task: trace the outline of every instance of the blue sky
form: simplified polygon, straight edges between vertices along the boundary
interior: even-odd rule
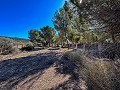
[[[38,30],[42,27],[48,25],[52,27],[54,27],[54,26],[51,20],[52,20],[52,19],[54,15],[55,11],[62,7],[64,3],[67,0],[0,0],[0,36],[9,36],[13,37],[28,38],[28,30],[33,29],[38,29]]]

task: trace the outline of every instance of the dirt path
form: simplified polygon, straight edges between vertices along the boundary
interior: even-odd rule
[[[56,72],[55,67],[51,67],[49,68],[43,72],[45,73],[40,76],[39,74],[36,76],[29,77],[23,81],[18,85],[17,85],[16,89],[13,90],[48,90],[52,88],[53,87],[59,86],[58,85],[63,83],[67,81],[68,81],[70,76],[68,75],[64,76],[63,74],[56,74]],[[35,78],[32,80],[30,79]]]
[[[74,65],[73,65],[67,61],[61,60],[62,53],[67,50],[57,51],[59,50],[54,51],[46,50],[37,50],[39,51],[27,52],[26,52],[14,55],[9,55],[2,57],[1,55],[0,68],[0,90],[81,90],[81,89],[69,89],[71,88],[70,86],[72,85],[72,88],[74,87],[74,83],[73,85],[74,79],[70,77],[75,76],[74,71]],[[82,90],[85,90],[84,87]],[[62,89],[65,88],[67,89]],[[84,86],[83,84],[82,86]]]
[[[10,59],[14,59],[18,58],[25,57],[33,55],[45,53],[43,54],[47,53],[52,52],[60,52],[62,53],[68,50],[66,49],[62,49],[61,51],[59,50],[53,50],[43,49],[45,50],[40,50],[28,52],[23,52],[16,54],[12,55],[14,54],[8,55],[0,55],[0,61]]]

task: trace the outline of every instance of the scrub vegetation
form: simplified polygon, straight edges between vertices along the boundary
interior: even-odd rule
[[[39,29],[41,30],[33,29],[29,30],[28,35],[28,39],[11,38],[5,37],[0,37],[0,59],[1,57],[0,64],[0,90],[120,90],[120,0],[69,0],[64,3],[63,7],[56,11],[52,19],[54,27],[48,25]]]

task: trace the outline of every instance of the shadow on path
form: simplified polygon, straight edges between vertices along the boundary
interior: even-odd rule
[[[57,60],[56,67],[57,67],[56,70],[56,74],[60,73],[66,75],[70,75],[71,76],[68,81],[64,82],[65,83],[60,84],[57,86],[50,89],[51,90],[81,90],[81,88],[79,84],[81,83],[79,78],[79,74],[77,69],[75,65],[76,64],[74,64],[71,62],[66,58],[64,58],[62,57],[58,62]]]
[[[56,86],[51,88],[50,90],[81,90],[79,86],[80,82],[79,78],[79,74],[78,73],[75,65],[71,62],[65,58],[61,58],[62,53],[54,52],[50,52],[48,53],[44,53],[28,56],[27,57],[23,57],[15,59],[11,59],[5,60],[0,62],[0,90],[10,90],[14,89],[17,90],[16,87],[17,86],[22,83],[23,84],[26,86],[28,84],[30,85],[27,88],[27,90],[29,90],[34,83],[35,82],[39,79],[40,76],[44,75],[44,71],[51,67],[52,66],[56,67],[55,68],[56,73],[55,73],[59,78],[59,74],[64,75],[70,75],[70,76],[69,80]],[[32,83],[30,82],[33,81]],[[20,90],[22,90],[21,88]]]
[[[39,54],[31,56],[30,56],[14,59],[5,60],[0,62],[0,90],[10,90],[20,83],[22,81],[28,77],[39,73],[39,75],[42,75],[43,71],[50,67],[50,66],[56,62],[57,58],[58,57],[55,57],[57,53],[55,52],[52,52],[48,53]]]

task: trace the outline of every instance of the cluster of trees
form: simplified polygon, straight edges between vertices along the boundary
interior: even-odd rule
[[[65,1],[65,2],[64,6],[57,11],[56,11],[52,20],[54,24],[54,28],[53,28],[49,26],[42,27],[40,31],[36,30],[30,30],[29,33],[29,37],[32,43],[42,43],[46,45],[50,46],[55,43],[55,44],[59,44],[63,45],[71,43],[72,44],[76,44],[76,47],[78,43],[90,43],[102,41],[116,42],[119,41],[120,31],[120,9],[120,1],[118,0],[77,0],[72,0],[68,1]],[[56,30],[58,34],[56,36]]]
[[[56,43],[58,41],[57,38],[54,28],[50,27],[51,26],[46,26],[44,27],[39,30],[33,29],[29,31],[29,37],[30,41],[34,43],[35,45],[42,44],[45,46],[48,46],[46,45],[50,46],[54,43]]]
[[[55,13],[53,20],[54,25],[56,30],[58,31],[61,38],[61,43],[66,42],[68,45],[68,41],[69,41],[73,44],[76,44],[77,47],[77,43],[90,43],[99,41],[103,40],[104,41],[107,39],[103,37],[107,36],[106,35],[106,33],[102,32],[101,33],[98,29],[97,31],[96,28],[97,24],[96,26],[97,21],[95,20],[90,19],[92,20],[88,19],[93,16],[87,13],[89,12],[86,9],[87,7],[83,5],[81,1],[81,5],[78,7],[75,2],[71,1],[72,2],[68,2],[66,1],[64,5],[60,10]],[[78,4],[80,2],[79,0]]]
[[[120,16],[119,18],[120,14],[120,1],[118,0],[69,0],[75,5],[77,5],[75,6],[79,8],[79,10],[81,10],[87,17],[88,18],[84,18],[90,22],[94,23],[94,25],[91,25],[100,32],[100,31],[106,33],[107,36],[105,37],[108,37],[112,39],[112,42],[116,42],[120,39],[116,38],[120,36]]]

